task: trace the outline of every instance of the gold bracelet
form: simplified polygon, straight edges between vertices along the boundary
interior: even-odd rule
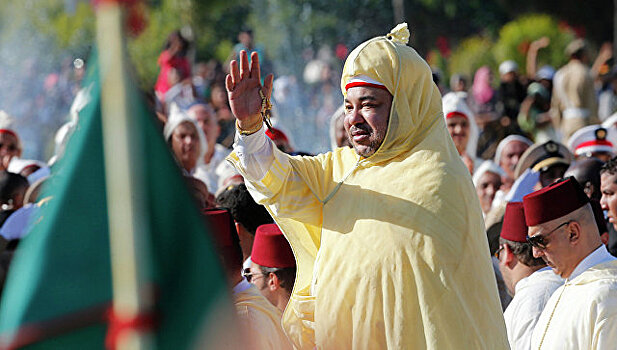
[[[240,128],[239,123],[238,125],[238,120],[236,120],[236,128],[241,135],[250,135],[255,133],[261,129],[263,125],[263,121],[261,120],[257,123],[255,127],[250,128],[247,130]]]

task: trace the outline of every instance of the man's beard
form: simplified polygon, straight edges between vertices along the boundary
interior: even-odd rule
[[[361,156],[366,158],[374,154],[380,146],[384,138],[379,135],[368,125],[363,123],[351,126],[348,133],[348,138],[349,142],[357,153]],[[357,145],[353,140],[352,134],[358,131],[362,131],[368,135],[370,141],[368,145],[361,144]],[[359,150],[358,146],[364,147],[364,150]]]

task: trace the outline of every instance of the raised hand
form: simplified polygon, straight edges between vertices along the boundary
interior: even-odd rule
[[[260,112],[262,104],[262,99],[259,93],[260,89],[269,100],[272,89],[273,75],[271,74],[266,77],[263,87],[261,84],[260,69],[258,55],[255,51],[251,56],[251,63],[249,68],[248,57],[246,51],[242,50],[240,53],[240,64],[235,60],[231,61],[230,66],[230,73],[226,77],[226,87],[231,111],[238,121],[238,125],[241,129],[248,130],[252,129],[260,123],[262,119]]]
[[[537,50],[547,47],[550,43],[550,38],[544,36],[534,41],[530,44],[530,48]]]

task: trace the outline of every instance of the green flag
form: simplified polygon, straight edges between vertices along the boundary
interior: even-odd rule
[[[112,294],[108,221],[108,208],[118,203],[107,203],[100,98],[101,87],[96,52],[91,59],[84,85],[92,99],[81,112],[79,122],[67,146],[65,154],[52,169],[52,174],[40,198],[50,198],[33,221],[28,236],[22,240],[13,260],[0,306],[0,348],[26,345],[30,348],[51,349],[90,349],[103,348],[107,325],[104,312],[111,306]],[[137,199],[141,211],[137,213],[146,227],[147,236],[142,247],[147,257],[146,276],[155,292],[154,304],[155,326],[152,330],[154,346],[159,349],[184,349],[204,340],[217,327],[225,327],[233,312],[227,293],[227,285],[212,246],[202,216],[196,208],[179,170],[154,120],[135,88],[130,88],[127,98],[132,122],[139,133],[134,135],[132,155],[142,160],[140,169],[133,169],[141,176],[136,184],[145,195]]]

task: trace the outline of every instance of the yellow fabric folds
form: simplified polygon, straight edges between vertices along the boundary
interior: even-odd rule
[[[252,287],[239,293],[234,294],[234,304],[236,308],[239,322],[243,331],[243,340],[250,349],[271,350],[286,350],[291,349],[291,345],[285,335],[281,326],[281,312],[267,300],[259,291],[256,287]]]
[[[461,161],[445,127],[439,91],[433,83],[430,68],[411,47],[401,44],[399,27],[398,35],[373,38],[352,51],[346,62],[341,83],[343,95],[345,82],[351,77],[365,75],[383,83],[394,96],[386,138],[376,154],[362,159],[351,149],[347,148],[314,157],[289,157],[274,149],[275,161],[267,175],[260,181],[251,181],[248,186],[255,199],[266,206],[289,240],[297,260],[297,278],[292,297],[283,317],[283,324],[289,337],[297,348],[344,349],[508,349],[505,327],[483,227],[482,215],[469,173]],[[229,158],[245,176],[236,154],[232,153]]]

